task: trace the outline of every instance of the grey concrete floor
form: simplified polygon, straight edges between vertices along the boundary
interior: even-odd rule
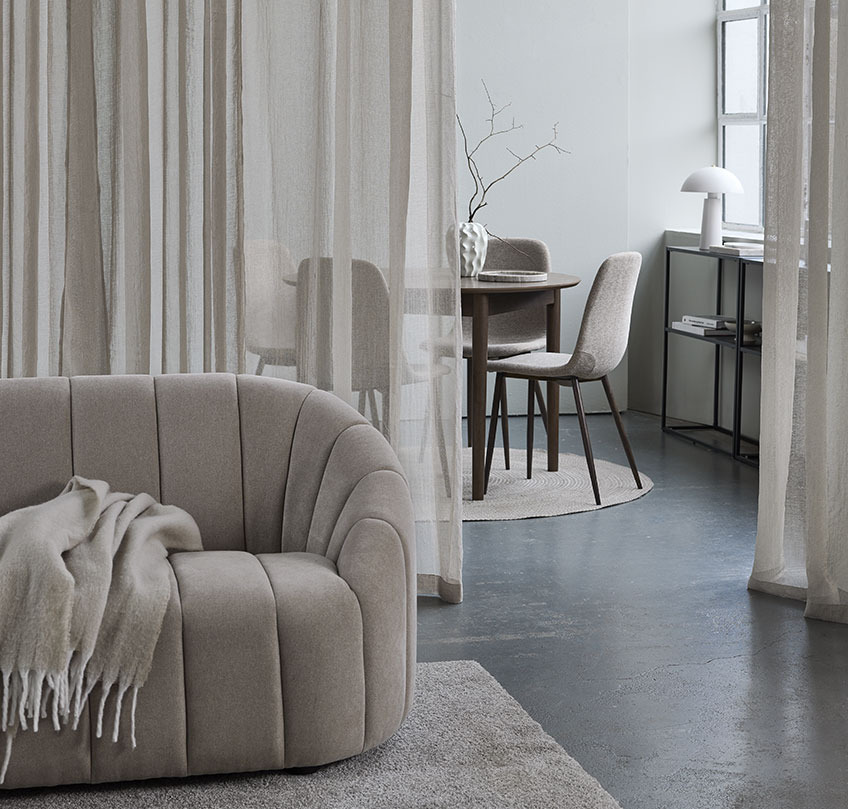
[[[662,433],[655,417],[630,412],[624,419],[640,466],[656,483],[653,492],[634,502],[590,513],[511,522],[464,524],[464,604],[448,605],[434,599],[419,599],[419,660],[475,659],[485,666],[543,727],[627,809],[839,809],[848,803],[848,626],[804,620],[802,604],[746,591],[756,533],[757,471]],[[589,416],[595,451],[599,458],[625,463],[610,416]],[[575,418],[562,416],[562,451],[579,451],[580,441]],[[518,447],[524,420],[513,419],[512,440]]]

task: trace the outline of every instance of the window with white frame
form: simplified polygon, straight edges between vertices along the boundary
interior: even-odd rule
[[[718,163],[733,172],[740,179],[745,193],[724,195],[724,223],[729,228],[761,231],[763,226],[763,188],[766,124],[768,37],[768,0],[757,3],[753,0],[718,0],[717,28],[718,32]]]

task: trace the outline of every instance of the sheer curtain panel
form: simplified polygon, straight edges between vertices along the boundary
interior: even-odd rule
[[[455,117],[453,54],[453,4],[446,0],[286,0],[243,0],[244,234],[248,368],[327,388],[359,409],[392,443],[408,476],[416,513],[419,592],[461,601],[461,524],[458,345],[451,356],[434,355],[429,348],[441,335],[456,334],[458,291],[454,241],[445,239],[455,221]]]
[[[839,0],[771,0],[767,166],[766,257],[764,280],[762,426],[758,534],[750,588],[807,601],[805,616],[848,623],[848,406],[848,195],[845,173],[848,159],[848,3]]]
[[[3,0],[1,46],[2,60],[2,257],[0,365],[4,376],[237,370],[241,368],[241,279],[240,6],[239,2],[115,2],[111,0]]]
[[[271,374],[323,387],[355,406],[383,432],[401,457],[413,494],[418,525],[419,590],[452,601],[461,601],[458,350],[436,356],[427,348],[457,330],[458,300],[455,242],[446,237],[455,221],[454,22],[451,0],[3,0],[0,22],[0,179],[0,376],[229,371]]]

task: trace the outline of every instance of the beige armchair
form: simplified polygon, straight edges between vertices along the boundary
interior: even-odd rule
[[[298,383],[247,375],[209,374],[0,380],[0,514],[54,497],[73,474],[106,480],[118,491],[143,492],[188,510],[201,530],[204,552],[171,555],[172,594],[148,681],[139,692],[136,719],[137,748],[133,751],[123,732],[119,743],[93,737],[86,715],[77,730],[20,732],[4,788],[44,786],[313,766],[353,756],[378,744],[396,732],[410,708],[414,683],[416,620],[413,510],[404,473],[387,441],[361,415],[332,395]]]

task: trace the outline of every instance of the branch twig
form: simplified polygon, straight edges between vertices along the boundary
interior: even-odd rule
[[[520,166],[530,160],[535,160],[538,153],[548,148],[553,148],[558,154],[569,153],[557,144],[558,124],[554,124],[552,138],[546,143],[536,146],[529,154],[522,156],[507,146],[506,151],[516,160],[515,164],[504,173],[487,184],[474,157],[483,144],[493,138],[524,128],[521,124],[516,125],[514,117],[509,127],[497,129],[497,117],[511,106],[510,102],[498,108],[494,102],[485,81],[481,80],[490,108],[490,116],[485,119],[489,125],[489,132],[482,137],[472,149],[470,149],[466,132],[459,115],[456,116],[462,136],[467,165],[474,182],[474,191],[468,203],[468,221],[471,222],[477,213],[488,204],[486,196],[493,186],[507,177]]]

